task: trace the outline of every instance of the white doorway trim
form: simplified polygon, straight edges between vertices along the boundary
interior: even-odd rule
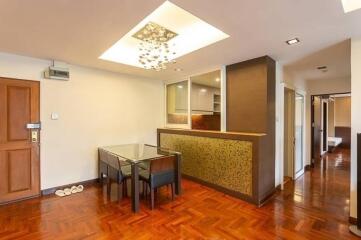
[[[295,162],[295,157],[296,151],[293,152],[294,156],[293,157],[293,162],[292,166],[293,170],[292,179],[294,180],[303,175],[304,173],[304,168],[306,164],[306,142],[307,144],[306,137],[306,107],[307,107],[306,103],[306,99],[307,95],[305,91],[300,90],[293,87],[288,84],[282,84],[281,88],[283,92],[287,89],[292,90],[295,92],[295,97],[297,94],[302,96],[303,98],[302,117],[303,121],[302,136],[302,168],[297,174],[294,170]],[[285,147],[283,140],[281,143],[283,147],[281,147],[283,156],[282,159],[282,163],[280,167],[281,190],[282,189],[283,189],[285,173],[284,174],[285,161],[288,159],[286,158],[284,149],[286,146]],[[284,138],[284,132],[286,131],[285,126],[285,118],[288,117],[283,114],[285,110],[284,101],[287,96],[283,97],[282,107],[281,112],[282,110],[282,121],[280,121],[281,128],[284,130],[280,133],[282,133]]]
[[[296,91],[295,95],[296,99],[298,95],[302,97],[302,107],[301,111],[302,125],[302,132],[301,151],[301,159],[302,163],[301,167],[302,167],[300,171],[296,172],[296,169],[294,169],[294,179],[296,179],[304,174],[305,160],[306,160],[305,156],[306,156],[306,110],[306,94],[303,93],[305,92]],[[296,161],[297,155],[296,157],[297,151],[297,139],[295,139],[294,161],[295,161]],[[297,133],[296,120],[297,122],[296,115],[298,113],[295,113],[295,138],[297,138]],[[296,107],[296,101],[295,103],[295,109]],[[294,167],[296,163],[294,162]]]

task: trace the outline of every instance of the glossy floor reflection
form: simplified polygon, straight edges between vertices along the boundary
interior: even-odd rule
[[[348,232],[349,192],[349,151],[339,151],[329,155],[316,165],[315,169],[307,172],[294,183],[290,182],[286,186],[285,191],[279,193],[263,207],[259,208],[240,200],[233,198],[211,189],[190,181],[183,181],[184,194],[172,202],[165,187],[160,193],[157,200],[156,209],[151,211],[143,199],[140,214],[133,214],[130,210],[130,202],[128,197],[120,203],[107,199],[103,189],[98,186],[89,187],[83,193],[63,198],[49,196],[0,207],[0,239],[213,239],[335,239],[358,239]]]
[[[331,214],[334,217],[342,221],[347,220],[349,215],[349,193],[350,171],[350,154],[349,150],[337,150],[333,153],[327,153],[323,159],[315,163],[315,168],[310,171],[306,171],[304,175],[297,179],[294,184],[291,183],[286,185],[284,193],[276,197],[279,199],[286,200],[291,202],[289,198],[293,198],[294,205],[316,208],[322,212]]]

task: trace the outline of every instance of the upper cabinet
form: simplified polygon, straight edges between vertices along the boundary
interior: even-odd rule
[[[191,108],[192,114],[214,115],[214,113],[220,113],[220,71],[219,70],[211,72],[191,77],[192,86],[191,91]],[[214,97],[218,95],[219,97]]]
[[[218,97],[220,93],[220,89],[203,85],[192,83],[191,108],[193,113],[203,114],[207,114],[209,115],[213,114],[215,109],[214,110],[215,100],[214,95],[218,95]]]
[[[188,119],[187,115],[188,111],[188,81],[185,81],[181,82],[172,84],[168,84],[166,88],[167,90],[167,124],[186,124],[188,123]]]
[[[186,81],[183,81],[174,83],[166,84],[166,127],[189,128],[201,130],[220,130],[221,112],[221,70],[211,72],[191,77]]]

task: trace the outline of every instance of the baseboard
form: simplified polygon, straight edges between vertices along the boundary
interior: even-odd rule
[[[355,225],[357,224],[357,218],[351,217],[350,215],[349,219],[349,223]]]
[[[306,166],[305,164],[304,170],[307,171],[311,170],[311,165],[307,164]]]
[[[41,194],[42,196],[49,195],[55,193],[56,190],[61,189],[68,188],[72,186],[82,185],[85,186],[89,186],[93,185],[97,183],[99,179],[97,178],[95,179],[88,180],[86,181],[78,182],[61,186],[59,186],[42,190],[41,189]]]
[[[279,185],[275,188],[271,189],[267,194],[264,195],[266,196],[259,200],[259,201],[257,205],[259,206],[257,207],[261,207],[264,206],[267,202],[271,200],[277,192],[278,191],[277,189],[279,186],[280,191],[281,190],[281,186]]]
[[[8,201],[0,203],[0,206],[5,205],[11,204],[23,201],[32,199],[40,197],[40,194],[36,194],[36,195],[28,197],[18,199],[10,201]]]

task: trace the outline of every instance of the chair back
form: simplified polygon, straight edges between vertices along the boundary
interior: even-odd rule
[[[99,160],[105,163],[108,163],[107,158],[107,152],[104,150],[100,148],[98,149],[99,155]]]
[[[118,157],[110,153],[107,153],[107,157],[108,165],[117,170],[120,170],[120,166],[121,168],[120,163]]]
[[[175,179],[175,159],[172,155],[168,157],[164,157],[156,159],[150,161],[149,178],[150,184],[150,188],[154,188],[162,186],[169,184],[174,183]]]
[[[174,171],[175,167],[175,160],[173,156],[168,156],[170,157],[164,157],[156,159],[150,161],[150,174],[153,174],[161,172],[170,171]]]

